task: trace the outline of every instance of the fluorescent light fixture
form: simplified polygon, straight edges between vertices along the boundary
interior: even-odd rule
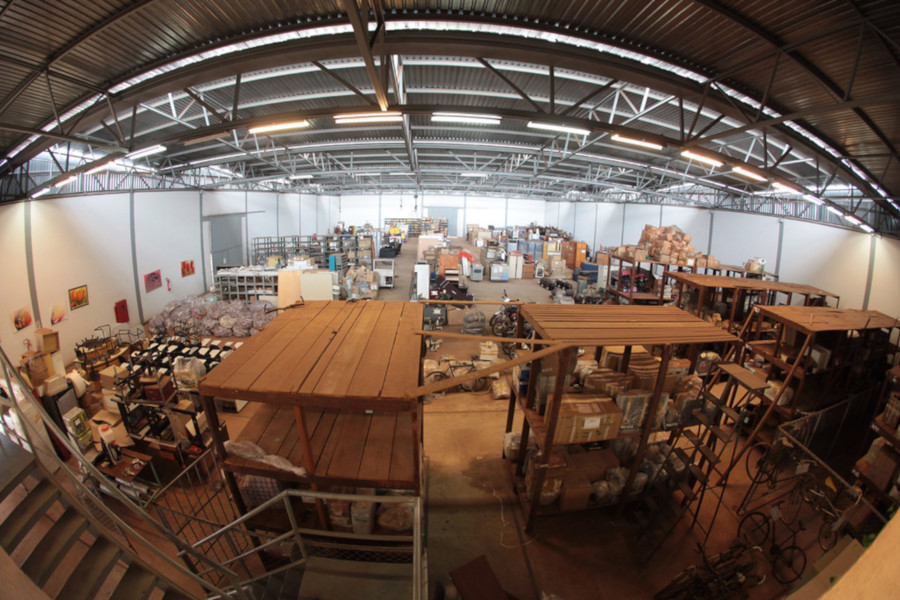
[[[379,122],[397,122],[402,120],[402,113],[395,111],[379,111],[381,112],[358,113],[354,113],[335,115],[334,119],[337,124],[364,123]]]
[[[846,221],[858,226],[862,225],[862,221],[860,219],[853,215],[845,215],[844,217]]]
[[[688,150],[681,151],[681,156],[699,162],[710,165],[717,168],[723,166],[724,163],[721,161],[711,157],[697,154]]]
[[[811,194],[804,194],[803,196],[804,200],[805,200],[816,205],[820,206],[824,204],[824,201]]]
[[[40,190],[30,195],[31,198],[37,198],[46,194],[50,192],[52,188],[48,187]]]
[[[125,157],[133,160],[160,153],[166,151],[166,146],[162,145],[156,145],[135,151],[126,155]]]
[[[462,172],[458,175],[461,177],[482,178],[487,177],[491,174],[485,172],[469,171]]]
[[[76,174],[54,184],[57,187],[62,187],[76,180],[78,176]]]
[[[635,138],[628,137],[617,134],[612,134],[611,139],[617,142],[633,145],[655,150],[663,150],[663,145],[657,143]]]
[[[290,175],[289,178],[293,180],[306,179],[312,179],[314,175],[310,174],[293,174],[295,175]]]
[[[89,175],[101,172],[110,169],[116,161],[114,160],[110,160],[85,172],[86,175]]]
[[[866,224],[862,223],[859,227],[868,233],[874,233],[874,229],[870,226]]]
[[[255,134],[267,133],[279,131],[291,130],[305,128],[309,126],[309,120],[302,120],[300,121],[296,121],[260,126],[252,127],[248,129],[248,133]]]
[[[844,215],[843,211],[834,207],[829,205],[830,206],[826,206],[826,209],[836,215],[843,217]]]
[[[585,136],[591,132],[586,129],[561,125],[537,122],[529,121],[526,125],[531,128],[546,130],[561,133],[567,133]]]
[[[752,180],[761,182],[766,181],[765,177],[753,171],[747,169],[740,166],[733,166],[732,172]]]
[[[781,191],[792,194],[802,194],[799,190],[793,187],[783,183],[776,181],[772,182],[772,186]]]
[[[410,172],[390,172],[389,175],[394,176],[411,176],[415,174],[411,172]]]
[[[501,116],[486,114],[475,114],[444,112],[434,112],[431,118],[432,122],[449,122],[482,125],[496,125],[500,124]]]

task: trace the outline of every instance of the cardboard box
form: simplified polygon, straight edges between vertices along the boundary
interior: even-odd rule
[[[99,372],[101,384],[102,388],[113,390],[118,388],[118,382],[117,378],[121,379],[127,376],[129,372],[129,367],[120,365],[118,366],[110,366],[105,368]]]
[[[49,328],[42,328],[35,331],[38,349],[42,352],[52,353],[60,350],[59,333]]]
[[[563,480],[560,496],[560,508],[564,511],[571,511],[586,509],[592,493],[592,486],[590,480],[584,476],[579,474],[572,474]]]
[[[583,443],[610,439],[617,436],[622,422],[623,414],[612,398],[597,396],[563,395],[554,442],[561,444]]]
[[[566,457],[569,473],[577,473],[585,477],[591,482],[595,482],[605,479],[609,469],[614,468],[619,466],[619,461],[614,452],[609,449],[602,449],[570,454]]]

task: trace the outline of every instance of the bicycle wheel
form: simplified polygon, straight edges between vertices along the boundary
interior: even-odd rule
[[[764,513],[758,512],[750,512],[740,521],[738,529],[738,537],[742,539],[752,546],[763,546],[768,538],[771,531],[771,520]]]
[[[799,546],[794,545],[781,548],[775,555],[772,564],[774,578],[781,583],[786,584],[792,583],[801,577],[805,569],[807,558],[805,553]]]
[[[823,551],[827,552],[828,551],[835,546],[838,539],[838,532],[835,527],[835,523],[831,518],[826,518],[823,522],[818,533],[818,542]]]
[[[799,483],[793,487],[787,499],[782,505],[782,518],[786,523],[791,524],[796,520],[802,508],[804,500],[800,483]]]
[[[758,484],[766,483],[771,479],[773,469],[770,463],[770,458],[772,449],[770,444],[763,442],[756,442],[746,453],[746,459],[745,463],[746,471],[752,482]]]

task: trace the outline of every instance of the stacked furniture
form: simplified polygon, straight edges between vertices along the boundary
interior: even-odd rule
[[[213,444],[222,460],[231,490],[243,511],[235,474],[259,475],[310,489],[334,489],[338,486],[402,489],[420,493],[422,409],[414,393],[419,382],[423,340],[414,333],[422,325],[423,305],[416,303],[317,301],[294,306],[284,311],[262,331],[248,340],[201,381],[199,390],[213,433]],[[306,470],[305,475],[225,452],[228,436],[216,413],[213,398],[243,399],[258,404],[256,413],[236,438],[256,443],[267,454],[279,456]],[[320,519],[327,522],[320,506]]]

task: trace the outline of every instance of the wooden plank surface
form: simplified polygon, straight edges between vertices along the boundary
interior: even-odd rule
[[[413,453],[412,417],[410,413],[399,413],[394,433],[393,445],[390,464],[390,480],[413,481],[415,476]]]
[[[403,310],[403,303],[397,302],[386,302],[381,314],[381,318],[375,327],[364,352],[365,360],[361,362],[350,378],[350,383],[344,394],[358,396],[365,395],[380,396],[387,372],[387,368],[390,361],[391,353],[389,349],[393,349],[398,330],[397,325],[400,321]]]
[[[381,397],[394,398],[407,398],[412,391],[418,386],[423,342],[421,338],[413,333],[421,328],[424,306],[418,303],[405,303],[391,353],[391,358],[387,368],[385,380],[381,393]]]
[[[816,332],[821,331],[844,331],[866,329],[876,329],[900,327],[900,321],[881,312],[849,309],[838,309],[826,307],[791,306],[758,306],[761,315],[771,317],[791,327],[804,331]]]
[[[405,413],[393,413],[379,414],[375,413],[372,417],[369,429],[369,436],[363,454],[359,469],[359,478],[376,481],[389,479],[395,429],[399,420],[406,422],[407,418],[399,419]]]
[[[287,405],[280,405],[269,424],[260,437],[257,443],[264,451],[267,454],[281,455],[280,450],[289,436],[293,433],[293,441],[297,440],[297,426],[294,419],[292,407]]]
[[[319,473],[328,477],[354,479],[358,477],[359,469],[367,439],[371,420],[371,415],[356,413],[343,413],[338,418],[342,423],[340,443],[336,447],[326,472]]]
[[[367,370],[365,351],[374,334],[385,305],[385,302],[369,302],[364,304],[360,315],[353,324],[341,343],[342,347],[325,366],[324,372],[315,384],[314,394],[319,395],[344,396],[349,387],[353,376],[362,362]],[[301,394],[310,388],[311,381],[307,381],[301,389]]]

